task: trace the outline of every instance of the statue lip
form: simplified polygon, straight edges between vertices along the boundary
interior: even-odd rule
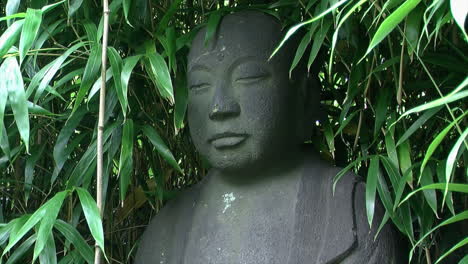
[[[208,140],[214,147],[219,149],[233,147],[238,145],[244,141],[248,136],[247,134],[228,132],[224,132],[222,133],[216,134],[213,136]]]

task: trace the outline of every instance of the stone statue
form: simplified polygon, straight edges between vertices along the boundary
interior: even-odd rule
[[[316,155],[304,150],[303,144],[307,130],[306,123],[316,122],[312,117],[318,112],[317,85],[313,87],[305,71],[289,74],[289,69],[295,51],[294,45],[286,46],[270,60],[267,60],[285,33],[275,18],[259,12],[246,11],[225,16],[221,21],[214,39],[205,45],[205,30],[201,30],[194,39],[188,59],[188,77],[189,93],[188,120],[193,141],[197,149],[211,164],[212,168],[203,180],[168,203],[154,219],[145,232],[137,254],[136,264],[270,264],[349,263],[353,264],[376,263],[400,263],[395,244],[395,232],[387,225],[374,240],[377,225],[374,219],[373,229],[369,230],[365,209],[365,187],[353,174],[345,175],[337,185],[333,196],[332,179],[339,170],[320,160]],[[377,207],[376,218],[382,217],[382,209]]]

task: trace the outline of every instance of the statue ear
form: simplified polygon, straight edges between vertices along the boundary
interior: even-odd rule
[[[322,116],[322,110],[320,104],[320,98],[321,84],[317,75],[315,74],[305,74],[299,84],[299,95],[298,101],[301,105],[300,109],[301,113],[300,127],[299,133],[301,133],[301,138],[302,142],[309,140],[312,134],[313,129],[317,120],[320,120]]]

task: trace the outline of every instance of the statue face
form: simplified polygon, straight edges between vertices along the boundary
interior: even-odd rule
[[[297,135],[297,91],[290,82],[288,72],[291,61],[285,53],[280,54],[268,61],[269,56],[281,39],[280,26],[270,17],[261,13],[248,12],[240,15],[229,15],[222,20],[214,40],[204,45],[205,30],[200,31],[194,40],[189,56],[188,69],[189,100],[188,107],[188,120],[193,141],[199,152],[206,157],[213,167],[223,170],[239,170],[268,167],[298,148]]]

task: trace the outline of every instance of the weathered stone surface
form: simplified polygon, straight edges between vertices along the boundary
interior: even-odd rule
[[[376,223],[384,214],[378,205],[373,230],[369,230],[365,211],[364,186],[354,174],[345,175],[332,194],[332,179],[338,170],[303,148],[302,143],[307,133],[306,125],[319,110],[316,86],[309,76],[300,70],[289,78],[289,66],[295,50],[287,46],[276,56],[267,60],[283,34],[280,26],[272,17],[256,12],[243,12],[226,16],[222,21],[214,40],[204,45],[204,30],[197,34],[190,52],[188,68],[189,100],[188,115],[190,130],[195,146],[213,167],[203,181],[168,203],[154,219],[146,230],[137,255],[137,264],[167,263],[172,264],[276,263],[280,264],[331,263],[400,263],[395,241],[395,232],[387,225],[374,242]]]

